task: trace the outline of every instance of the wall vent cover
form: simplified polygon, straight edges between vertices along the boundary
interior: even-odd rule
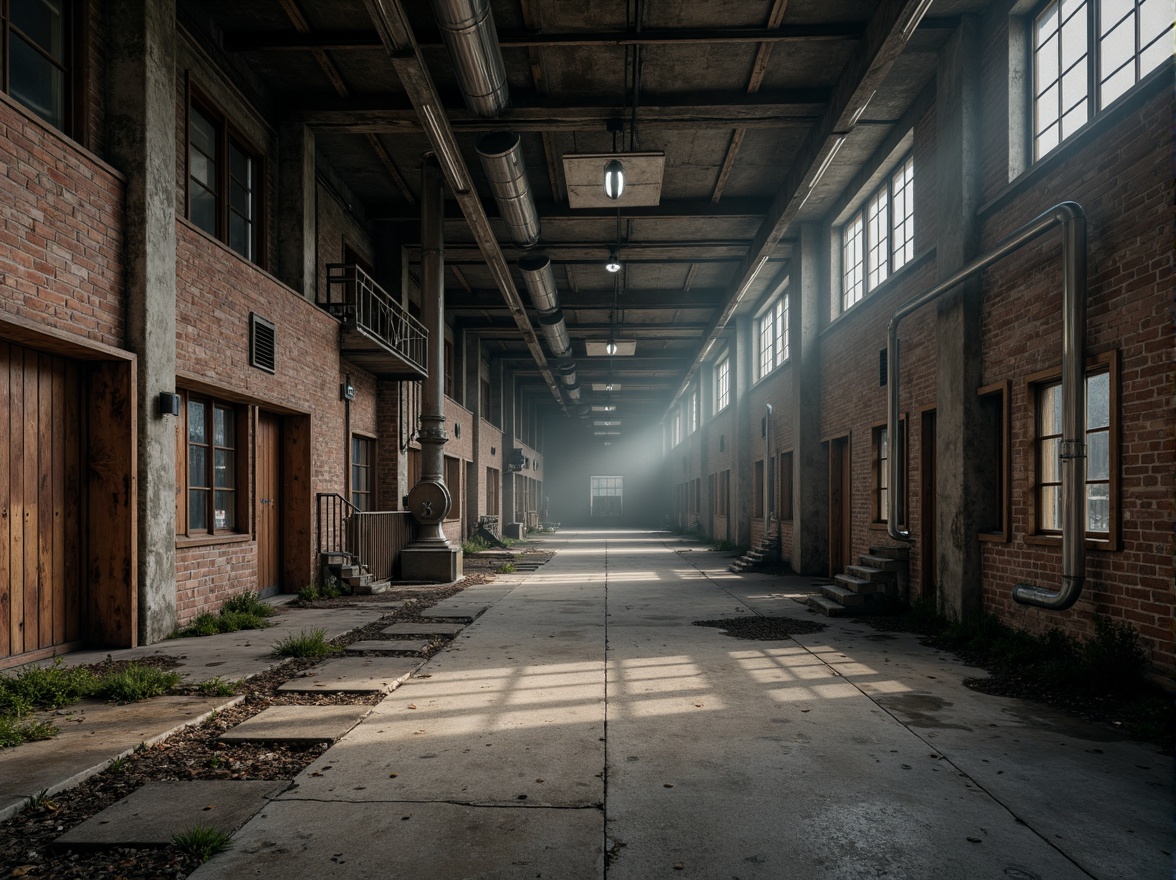
[[[276,329],[273,323],[251,312],[249,322],[249,353],[250,365],[271,374],[276,373]]]

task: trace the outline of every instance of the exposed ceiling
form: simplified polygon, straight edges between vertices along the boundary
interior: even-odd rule
[[[787,273],[799,222],[825,221],[847,185],[885,142],[934,77],[937,50],[965,13],[982,2],[900,0],[491,0],[509,91],[509,107],[496,118],[482,118],[466,108],[430,2],[401,0],[207,0],[180,3],[186,20],[204,29],[267,90],[274,106],[303,117],[315,132],[318,151],[362,202],[368,220],[400,221],[410,242],[418,240],[421,156],[428,150],[453,151],[465,166],[451,172],[445,223],[447,316],[457,328],[482,332],[491,356],[504,359],[539,400],[555,406],[558,393],[571,411],[605,403],[604,383],[617,386],[609,397],[623,426],[661,418],[709,351],[729,333],[731,317],[775,291]],[[550,255],[583,397],[569,402],[516,264],[525,252],[512,244],[480,165],[474,142],[493,130],[517,131],[542,228],[535,251]],[[645,207],[597,208],[569,208],[562,158],[569,153],[608,153],[614,148],[609,120],[624,121],[618,149],[665,153],[660,205]],[[632,357],[588,356],[586,344],[611,338],[637,341]],[[619,231],[622,271],[611,275],[603,266]]]

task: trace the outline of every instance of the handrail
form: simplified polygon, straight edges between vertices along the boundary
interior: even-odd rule
[[[348,557],[348,561],[361,566],[377,580],[392,579],[400,551],[412,541],[414,536],[414,520],[408,511],[362,511],[339,493],[316,493],[316,506],[318,513],[317,548],[320,561],[324,553]]]
[[[316,535],[316,550],[320,559],[323,553],[337,553],[353,555],[347,548],[346,531],[346,524],[351,515],[357,512],[357,508],[343,496],[337,493],[316,493],[317,524]]]
[[[913,544],[914,536],[898,527],[901,450],[899,430],[899,367],[898,324],[906,316],[1058,225],[1063,225],[1062,252],[1063,266],[1062,411],[1064,436],[1058,451],[1062,473],[1062,535],[1063,583],[1059,592],[1027,584],[1016,584],[1012,594],[1015,602],[1060,611],[1071,607],[1080,596],[1085,578],[1085,368],[1084,345],[1086,325],[1087,280],[1087,246],[1085,213],[1077,202],[1068,201],[1056,204],[1011,234],[987,253],[964,266],[948,278],[903,304],[894,313],[888,327],[887,354],[887,431],[892,447],[888,462],[888,533],[893,539]]]
[[[327,264],[327,282],[325,296],[321,292],[317,304],[334,316],[380,342],[420,370],[422,374],[426,372],[428,332],[424,326],[356,264]]]

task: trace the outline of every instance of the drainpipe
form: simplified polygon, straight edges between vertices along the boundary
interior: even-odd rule
[[[895,540],[914,543],[914,536],[898,527],[900,467],[899,402],[899,364],[898,325],[902,319],[974,275],[1058,225],[1062,225],[1063,294],[1062,307],[1063,324],[1062,357],[1063,436],[1059,456],[1062,473],[1062,541],[1063,573],[1061,590],[1055,591],[1029,584],[1016,584],[1012,596],[1017,603],[1059,611],[1070,608],[1079,598],[1085,579],[1085,363],[1084,344],[1086,325],[1087,276],[1087,242],[1084,210],[1076,202],[1066,201],[1052,207],[1010,235],[995,248],[966,265],[950,277],[900,306],[893,315],[888,328],[887,429],[892,448],[888,463],[888,534]]]

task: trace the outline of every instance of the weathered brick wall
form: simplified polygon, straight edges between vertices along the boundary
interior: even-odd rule
[[[126,341],[123,264],[124,180],[116,171],[0,93],[0,124],[5,134],[0,140],[0,249],[0,311],[109,346],[122,347]]]
[[[337,321],[252,264],[181,219],[177,224],[177,369],[181,388],[186,374],[232,397],[307,413],[311,420],[312,492],[346,493],[347,432],[345,403],[340,399],[339,386],[348,375],[358,394],[351,405],[352,429],[376,433],[376,381],[360,369],[339,360]],[[177,551],[177,589],[181,625],[201,610],[214,610],[227,596],[256,586],[256,543],[250,542],[184,546]],[[248,365],[248,321],[251,310],[273,322],[277,329],[277,372],[273,376]],[[306,582],[313,576],[313,559],[306,559]],[[305,583],[283,585],[289,590]]]
[[[480,478],[480,489],[478,499],[478,512],[485,515],[498,516],[502,523],[501,498],[501,474],[504,468],[501,430],[485,419],[481,419],[479,445],[476,461],[481,469]],[[499,473],[496,495],[499,499],[499,506],[490,510],[487,501],[487,489],[486,468],[492,468]]]
[[[1012,541],[984,545],[985,605],[1012,623],[1039,630],[1057,626],[1078,637],[1092,632],[1092,617],[1100,613],[1135,626],[1152,651],[1154,663],[1170,672],[1176,665],[1173,649],[1173,573],[1171,535],[1175,448],[1172,425],[1172,215],[1169,126],[1174,107],[1168,80],[1128,98],[1114,118],[1086,137],[1060,147],[1056,158],[1047,158],[1028,186],[1013,192],[984,217],[984,244],[991,245],[1056,201],[1076,200],[1087,212],[1089,251],[1087,356],[1117,353],[1120,368],[1119,407],[1121,549],[1088,548],[1086,589],[1075,609],[1059,614],[1015,605],[1010,596],[1014,584],[1027,581],[1054,588],[1061,584],[1061,548],[1025,543],[1033,528],[1035,402],[1026,377],[1061,365],[1061,233],[1051,232],[987,272],[983,303],[984,382],[1011,381]],[[986,195],[993,198],[1004,186],[998,161],[986,178]],[[985,111],[998,118],[1002,103],[994,99]]]

